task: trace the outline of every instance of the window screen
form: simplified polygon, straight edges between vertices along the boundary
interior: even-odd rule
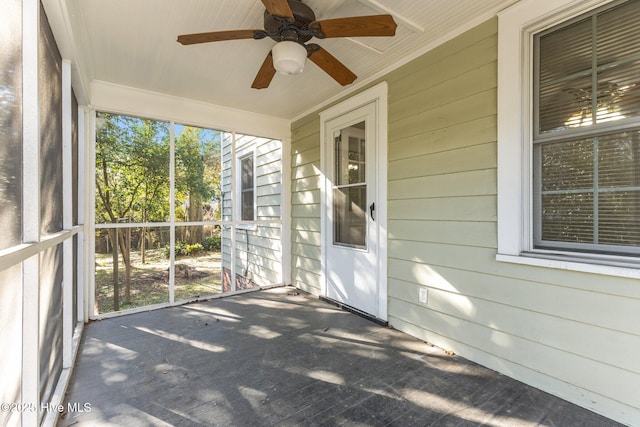
[[[604,253],[639,254],[640,234],[640,55],[637,47],[640,43],[640,1],[618,2],[536,36],[534,46],[536,63],[534,137],[534,245],[539,248],[553,248]]]
[[[0,241],[0,250],[20,244],[22,239],[22,154],[22,10],[20,1],[12,0],[3,3],[0,15],[0,26],[3,30],[0,40],[0,92],[0,207],[0,227],[2,234]]]
[[[40,132],[40,205],[41,233],[45,235],[59,232],[63,228],[62,176],[62,60],[50,27],[46,19],[40,19],[39,48],[39,84]],[[44,10],[41,6],[41,16],[45,16]]]

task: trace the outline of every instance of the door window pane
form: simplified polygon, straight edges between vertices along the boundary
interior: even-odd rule
[[[365,121],[344,128],[334,134],[334,151],[335,155],[334,164],[333,215],[333,244],[352,247],[365,248],[367,235],[367,210],[366,157]]]
[[[335,138],[335,156],[336,160],[335,173],[335,185],[339,186],[343,185],[365,183],[366,154],[365,149],[365,123],[361,122],[352,126],[342,129]]]
[[[356,187],[338,188],[334,189],[333,196],[334,208],[334,244],[357,247],[366,247],[366,185],[361,185]]]

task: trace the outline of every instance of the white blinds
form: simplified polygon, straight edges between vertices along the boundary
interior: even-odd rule
[[[538,41],[538,122],[538,133],[544,133],[591,125],[595,116],[595,123],[600,123],[640,116],[640,27],[640,1],[634,0],[539,36]]]
[[[614,253],[640,253],[640,0],[631,0],[546,32],[536,37],[536,108],[534,140],[534,246]]]

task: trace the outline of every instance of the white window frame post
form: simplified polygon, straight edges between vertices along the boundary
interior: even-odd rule
[[[39,181],[40,159],[40,127],[38,62],[39,56],[39,38],[40,2],[36,0],[23,0],[22,38],[23,42],[22,61],[23,85],[23,116],[30,120],[23,120],[23,168],[22,172],[23,190],[23,243],[38,245],[40,241],[40,200]],[[22,310],[23,315],[22,342],[22,365],[21,404],[34,405],[35,411],[22,411],[22,426],[38,425],[40,411],[39,334],[40,266],[40,252],[24,260],[22,264],[23,269],[22,278],[23,293]]]
[[[169,191],[170,215],[169,219],[170,225],[170,236],[169,279],[169,302],[172,306],[175,301],[175,242],[176,234],[175,211],[175,128],[175,124],[172,120],[169,124],[170,136],[170,144],[169,148],[170,152],[169,163],[169,175],[170,185]]]
[[[78,188],[77,192],[78,202],[78,229],[79,227],[77,242],[77,276],[78,280],[77,285],[77,320],[80,325],[88,319],[86,295],[86,284],[90,282],[86,276],[85,260],[88,259],[85,252],[85,239],[87,234],[85,216],[86,209],[85,204],[87,199],[85,190],[87,181],[86,168],[85,143],[91,139],[86,137],[87,130],[85,124],[85,119],[88,114],[88,112],[84,106],[78,106]]]
[[[63,58],[62,63],[62,143],[63,147],[62,178],[63,218],[63,231],[72,232],[73,222],[72,143],[72,101],[71,74],[71,62]],[[63,241],[63,368],[72,368],[73,358],[73,332],[74,328],[73,321],[73,279],[74,275],[73,268],[73,235]]]
[[[281,139],[281,162],[282,166],[281,183],[281,253],[282,283],[285,285],[291,285],[291,264],[292,254],[291,229],[292,225],[291,214],[292,205],[291,200],[292,196],[291,187],[291,161],[291,138]]]
[[[85,270],[85,287],[86,293],[85,302],[86,306],[84,311],[86,320],[95,318],[96,314],[95,310],[96,304],[95,273],[95,225],[96,221],[95,214],[95,202],[96,186],[95,177],[96,167],[95,150],[97,139],[97,117],[95,108],[90,108],[86,114],[88,125],[86,132],[88,144],[85,145],[85,165],[87,166],[85,174],[86,179],[85,191],[86,197],[84,201],[85,211],[86,215],[85,220],[85,258],[87,261],[87,268]]]
[[[231,209],[230,248],[230,292],[235,294],[236,290],[236,235],[237,207],[237,199],[236,194],[237,188],[236,177],[237,173],[236,158],[236,133],[234,130],[231,134],[231,191],[230,195],[231,199]]]

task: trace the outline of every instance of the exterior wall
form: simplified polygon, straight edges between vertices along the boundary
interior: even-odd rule
[[[292,160],[291,189],[292,193],[291,204],[291,233],[292,249],[291,253],[292,285],[310,293],[319,294],[321,287],[320,278],[321,266],[321,228],[320,161],[320,120],[318,114],[313,114],[292,124]]]
[[[223,264],[227,277],[231,270],[231,259],[235,259],[235,267],[238,289],[247,288],[255,285],[264,286],[282,283],[281,240],[281,197],[282,165],[282,143],[278,140],[238,135],[236,139],[236,150],[242,150],[247,148],[255,152],[255,192],[257,225],[235,227],[236,248],[235,257],[231,257],[231,227],[224,227],[222,244]],[[231,188],[231,171],[232,161],[231,150],[232,134],[228,133],[223,136],[222,149],[223,221],[232,221]]]
[[[388,313],[391,326],[627,424],[640,424],[640,395],[636,389],[640,381],[640,334],[640,288],[636,280],[555,269],[496,262],[497,244],[497,135],[497,20],[493,19],[444,44],[384,77],[389,85],[388,230]],[[319,117],[314,113],[292,124],[292,284],[317,295],[320,291],[320,201],[319,182],[320,164]],[[428,288],[428,304],[418,303],[419,288]]]

